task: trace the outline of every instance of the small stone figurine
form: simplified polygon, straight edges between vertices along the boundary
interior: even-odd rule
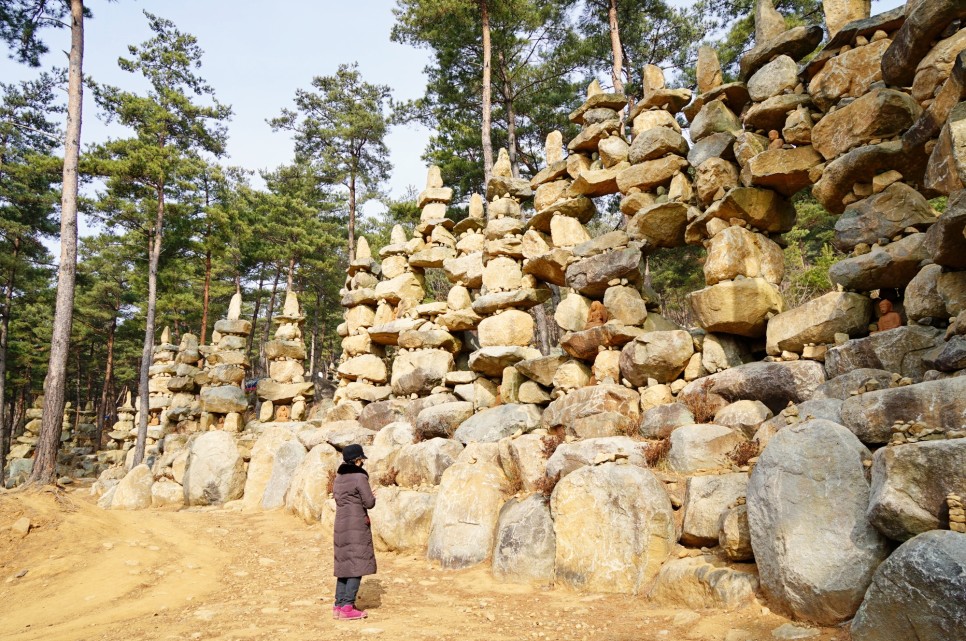
[[[879,301],[878,308],[880,315],[877,326],[877,331],[885,331],[897,328],[902,325],[902,321],[900,315],[893,310],[893,306],[891,301],[884,299]]]

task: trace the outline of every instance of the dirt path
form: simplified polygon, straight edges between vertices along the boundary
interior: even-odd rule
[[[204,510],[120,512],[99,510],[82,487],[56,498],[50,492],[0,494],[0,638],[21,641],[113,641],[202,639],[233,640],[308,640],[355,638],[514,641],[522,639],[637,641],[691,639],[702,641],[772,640],[771,631],[786,621],[756,605],[735,613],[694,612],[655,608],[639,597],[583,594],[540,586],[495,583],[484,567],[460,571],[441,571],[422,557],[379,554],[380,574],[364,579],[358,603],[371,615],[363,622],[338,622],[330,619],[333,588],[330,532],[281,512],[247,514],[222,510]],[[23,515],[35,525],[24,540],[14,535],[8,527]],[[845,641],[846,632],[826,629],[815,639]]]

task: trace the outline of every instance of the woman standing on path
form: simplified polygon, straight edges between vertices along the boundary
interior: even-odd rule
[[[333,618],[344,620],[364,619],[368,613],[355,609],[355,602],[362,576],[376,574],[376,564],[369,518],[366,511],[374,507],[375,499],[370,487],[367,473],[363,467],[366,457],[361,445],[351,444],[343,449],[343,462],[338,469],[332,492],[337,506],[334,530],[334,571],[337,581]]]

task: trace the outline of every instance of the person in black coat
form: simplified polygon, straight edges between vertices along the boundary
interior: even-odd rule
[[[374,507],[375,499],[368,481],[368,474],[363,467],[366,457],[361,445],[353,444],[344,448],[343,453],[344,462],[339,466],[333,488],[333,493],[337,506],[334,530],[334,574],[337,578],[336,595],[332,618],[348,620],[365,618],[368,614],[355,608],[355,602],[362,576],[375,574],[377,570],[369,518],[366,511]]]

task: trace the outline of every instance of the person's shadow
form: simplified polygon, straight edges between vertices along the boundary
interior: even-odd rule
[[[382,598],[386,591],[381,579],[370,579],[364,580],[360,588],[358,599],[360,609],[378,609],[382,604]]]

